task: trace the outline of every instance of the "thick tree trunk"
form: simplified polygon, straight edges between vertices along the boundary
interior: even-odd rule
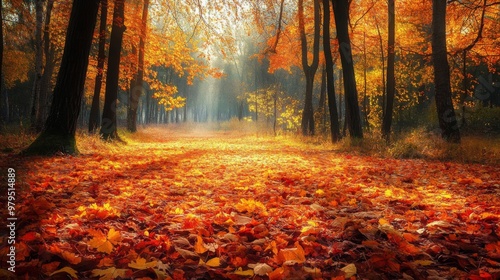
[[[128,119],[128,130],[131,132],[137,132],[137,111],[140,98],[144,91],[144,66],[145,44],[147,33],[148,12],[149,6],[149,0],[144,0],[143,7],[142,19],[141,30],[141,34],[139,44],[138,70],[136,80],[134,88],[131,88],[129,103],[129,107],[127,119]]]
[[[460,133],[452,101],[450,81],[450,72],[447,57],[446,34],[446,1],[442,0],[433,0],[432,27],[432,58],[434,70],[435,98],[439,123],[443,138],[449,142],[460,143]]]
[[[94,88],[94,91],[91,108],[89,119],[89,133],[95,133],[100,125],[100,118],[99,114],[100,110],[100,95],[102,86],[102,82],[104,71],[104,66],[106,58],[105,49],[106,40],[107,36],[107,22],[108,4],[108,0],[101,0],[100,9],[100,17],[99,38],[98,61],[97,67],[97,71]]]
[[[97,14],[99,4],[99,0],[74,0],[70,19],[66,36],[64,52],[54,91],[54,96],[49,115],[43,131],[39,136],[27,149],[22,152],[25,154],[54,154],[59,152],[71,154],[77,154],[78,152],[76,145],[75,136],[76,129],[84,88],[90,50]]]
[[[388,47],[387,80],[387,92],[384,110],[382,128],[382,134],[385,139],[389,142],[392,122],[393,108],[395,93],[395,0],[388,0],[388,14],[389,24]]]
[[[314,118],[314,111],[312,101],[314,83],[314,79],[319,63],[319,50],[320,28],[320,13],[319,0],[314,0],[314,28],[313,51],[313,61],[309,66],[307,46],[308,46],[305,30],[304,13],[303,0],[299,0],[298,3],[299,29],[300,29],[301,47],[302,66],[306,80],[306,85],[305,102],[302,117],[301,127],[303,135],[314,135],[315,131]]]
[[[325,67],[327,83],[327,97],[329,110],[330,120],[330,131],[332,139],[332,142],[336,142],[340,140],[340,129],[335,90],[334,79],[333,59],[332,55],[330,37],[330,9],[329,0],[323,0],[324,11],[323,22],[323,46],[325,58]]]
[[[108,64],[108,69],[106,79],[105,99],[102,117],[102,123],[100,133],[105,140],[118,139],[117,128],[117,117],[116,113],[117,107],[117,101],[119,86],[118,87],[119,79],[119,70],[122,44],[123,34],[126,28],[124,22],[124,0],[116,0],[113,15],[113,23],[110,40]]]
[[[39,116],[40,100],[40,96],[42,76],[43,50],[42,32],[43,18],[43,4],[44,0],[36,0],[35,7],[35,16],[36,20],[35,35],[35,75],[32,94],[32,103],[31,114],[30,118],[31,124],[30,123],[31,129],[35,132],[40,132],[41,130],[37,125],[37,119],[41,117]]]
[[[358,91],[357,93],[352,54],[351,45],[348,28],[349,10],[349,5],[348,0],[332,0],[337,31],[337,37],[339,44],[339,50],[342,64],[346,107],[346,119],[349,132],[351,137],[359,138],[363,137],[360,112],[358,100]]]

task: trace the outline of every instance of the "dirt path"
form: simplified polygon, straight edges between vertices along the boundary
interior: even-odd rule
[[[13,159],[19,178],[16,209],[18,218],[16,274],[33,279],[64,278],[68,276],[83,278],[187,279],[351,279],[431,279],[500,279],[500,201],[500,167],[366,157],[339,154],[319,146],[307,146],[290,141],[225,132],[180,132],[149,129],[130,139],[128,145],[109,144],[86,150],[78,157]],[[3,265],[7,261],[8,245],[3,241],[0,250]],[[0,276],[7,275],[6,270],[0,270]]]

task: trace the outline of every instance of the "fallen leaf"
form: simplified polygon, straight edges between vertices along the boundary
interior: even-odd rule
[[[88,243],[92,248],[97,249],[98,252],[110,253],[113,251],[114,245],[118,244],[121,240],[121,236],[119,232],[114,230],[112,227],[108,232],[108,233],[109,234],[105,235],[100,231],[94,230],[93,229],[89,230],[89,234],[94,237]]]
[[[82,260],[82,258],[77,256],[76,254],[66,251],[62,251],[61,254],[62,257],[70,263],[74,265],[79,264]]]
[[[250,269],[246,270],[242,270],[242,268],[240,267],[238,268],[232,273],[240,276],[247,276],[249,277],[254,276],[254,270]]]
[[[114,267],[109,267],[111,268],[103,269],[96,269],[92,270],[92,276],[95,277],[100,277],[99,280],[110,280],[118,278],[125,278],[129,270],[125,269],[118,269]]]
[[[197,240],[194,246],[195,253],[202,254],[209,250],[206,248],[203,240],[201,236],[198,235],[197,238]]]
[[[69,274],[72,278],[78,278],[77,273],[77,271],[70,267],[64,267],[64,268],[57,270],[50,274],[49,276],[54,276],[56,274],[61,273],[65,273]]]
[[[350,278],[355,275],[357,274],[357,269],[355,265],[356,264],[348,264],[348,265],[340,269],[342,271],[345,273],[345,278]]]
[[[155,261],[147,262],[146,259],[138,257],[137,259],[128,264],[128,268],[129,267],[137,269],[142,270],[154,267],[156,267],[157,263],[157,261]]]
[[[220,262],[220,258],[216,257],[211,259],[206,262],[206,265],[210,267],[219,267],[221,263]]]
[[[306,259],[305,258],[305,253],[303,249],[297,241],[295,244],[296,248],[289,248],[280,250],[278,254],[278,257],[281,262],[287,265],[292,265],[298,263],[304,263]]]
[[[253,271],[255,275],[264,276],[273,271],[272,267],[265,263],[257,263],[257,264],[250,266],[249,264],[249,268],[253,266]]]

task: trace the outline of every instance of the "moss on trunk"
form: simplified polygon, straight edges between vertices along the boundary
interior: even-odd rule
[[[79,153],[76,144],[76,140],[74,135],[64,134],[55,134],[47,132],[42,132],[34,142],[27,148],[21,152],[21,155],[54,155],[60,153],[74,155],[78,155]]]

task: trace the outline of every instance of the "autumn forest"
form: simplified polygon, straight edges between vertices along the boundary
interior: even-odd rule
[[[382,0],[182,0],[0,0],[1,25],[0,154],[0,279],[335,279],[452,279],[487,280],[500,278],[500,2],[493,0]]]

